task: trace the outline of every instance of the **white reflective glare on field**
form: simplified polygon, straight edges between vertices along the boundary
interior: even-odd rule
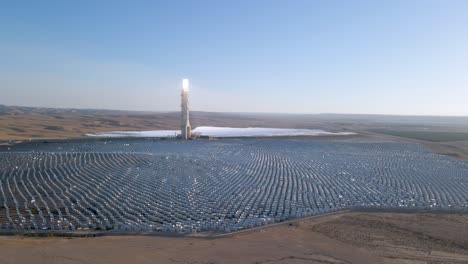
[[[259,137],[290,136],[345,136],[354,135],[357,133],[351,132],[330,132],[318,129],[301,129],[279,128],[270,128],[250,127],[244,128],[222,127],[201,126],[192,130],[193,134],[198,136],[221,137]],[[180,130],[155,130],[153,131],[124,131],[102,132],[94,134],[88,134],[88,136],[95,137],[103,137],[107,138],[112,137],[114,138],[119,137],[159,137],[157,138],[166,137],[168,138],[175,137],[180,134]]]
[[[230,232],[281,221],[349,208],[401,208],[463,210],[468,209],[468,163],[432,153],[422,145],[348,140],[338,141],[291,139],[234,139],[185,141],[146,139],[103,139],[89,142],[46,143],[26,143],[7,147],[0,145],[0,230],[7,231],[41,230],[54,231],[71,231],[83,229],[131,232],[165,231],[170,232],[194,232],[209,231]]]

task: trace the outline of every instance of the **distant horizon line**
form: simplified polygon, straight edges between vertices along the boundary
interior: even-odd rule
[[[377,116],[400,117],[420,117],[451,118],[468,118],[468,115],[444,115],[422,114],[379,114],[357,113],[336,113],[331,112],[313,113],[307,113],[285,112],[254,112],[232,111],[217,111],[195,110],[190,110],[190,112],[216,113],[225,114],[249,114],[272,115],[337,115],[360,116]],[[17,107],[26,108],[49,109],[78,110],[106,111],[125,112],[148,113],[176,113],[181,111],[175,110],[164,110],[159,111],[155,110],[129,110],[119,109],[97,108],[58,107],[35,106],[19,105],[15,105],[1,104],[0,102],[0,107]]]

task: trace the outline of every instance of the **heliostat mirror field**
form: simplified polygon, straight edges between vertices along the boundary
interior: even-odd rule
[[[349,208],[418,208],[452,210],[466,210],[468,206],[468,164],[445,156],[434,154],[421,145],[386,142],[333,141],[297,139],[241,139],[181,141],[171,140],[119,139],[110,141],[46,143],[30,143],[0,147],[0,229],[11,231],[43,230],[60,232],[86,229],[125,232],[147,232],[151,231],[184,232],[218,231],[229,232],[276,222]]]

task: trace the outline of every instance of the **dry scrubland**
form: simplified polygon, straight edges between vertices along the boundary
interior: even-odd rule
[[[380,263],[468,263],[468,215],[412,214],[388,213],[370,213],[352,212],[301,220],[216,238],[133,236],[109,236],[93,238],[42,238],[16,237],[0,237],[0,263],[136,263],[270,263],[298,264],[303,263],[334,263],[338,264],[349,263],[371,264]]]
[[[140,115],[135,116],[123,115],[105,115],[99,114],[95,115],[77,114],[54,114],[54,115],[30,113],[16,114],[0,115],[0,140],[27,140],[33,138],[60,138],[81,137],[88,133],[103,132],[101,131],[140,130],[175,129],[177,126],[176,114]]]

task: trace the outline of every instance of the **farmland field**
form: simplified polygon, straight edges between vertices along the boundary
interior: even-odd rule
[[[468,163],[432,153],[423,146],[416,144],[344,140],[340,141],[296,139],[235,139],[180,141],[172,140],[118,139],[85,142],[25,143],[9,146],[0,146],[0,229],[6,231],[22,231],[39,230],[63,232],[85,229],[124,232],[199,232],[203,231],[230,232],[277,222],[349,208],[399,208],[453,210],[468,210]]]

